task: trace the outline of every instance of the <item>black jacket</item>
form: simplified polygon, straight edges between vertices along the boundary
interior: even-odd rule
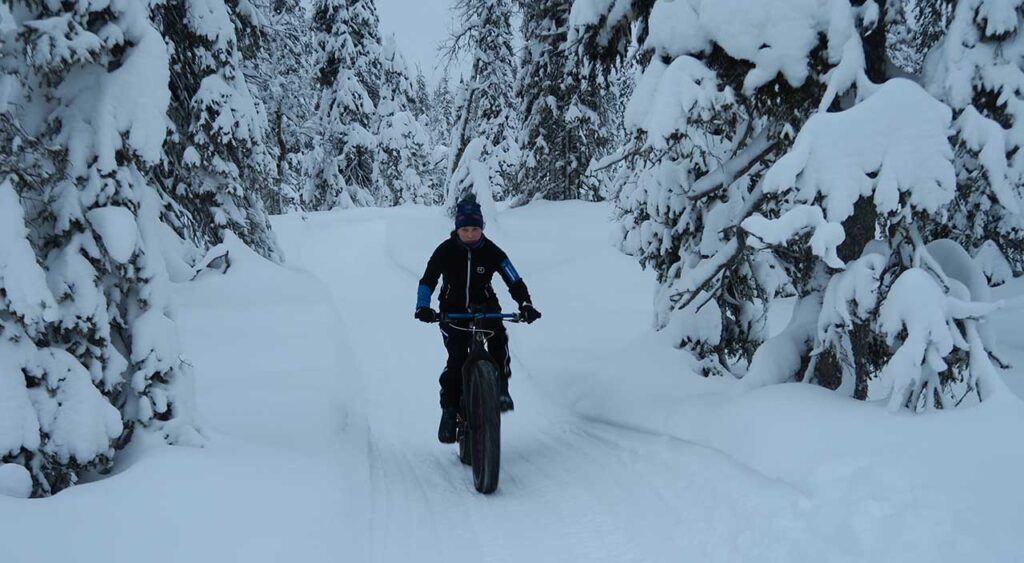
[[[419,282],[417,307],[430,307],[430,299],[439,279],[443,279],[440,294],[440,311],[452,313],[468,312],[468,305],[483,304],[487,312],[499,312],[501,308],[491,282],[494,273],[498,272],[508,286],[511,295],[519,305],[530,302],[530,296],[526,285],[513,266],[504,251],[484,235],[476,246],[471,248],[461,242],[453,230],[450,238],[440,244],[430,258],[423,276]]]

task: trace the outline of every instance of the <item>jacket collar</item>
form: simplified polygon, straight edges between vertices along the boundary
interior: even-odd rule
[[[473,245],[468,245],[462,242],[460,238],[458,237],[457,232],[453,230],[450,236],[459,247],[470,250],[476,250],[480,248],[484,245],[487,240],[486,235],[482,233],[479,241]]]

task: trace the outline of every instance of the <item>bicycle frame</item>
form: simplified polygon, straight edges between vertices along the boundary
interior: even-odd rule
[[[468,330],[471,334],[471,341],[470,352],[465,364],[469,364],[480,359],[485,359],[493,363],[493,359],[484,346],[488,338],[493,335],[493,331],[477,327],[478,321],[485,320],[505,320],[511,322],[520,322],[520,315],[508,313],[486,313],[473,312],[469,313],[450,313],[442,314],[439,322],[446,322],[464,320],[470,320],[469,327],[465,329],[455,326],[456,330]]]

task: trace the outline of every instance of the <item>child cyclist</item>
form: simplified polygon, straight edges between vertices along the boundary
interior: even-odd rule
[[[485,313],[501,313],[501,307],[491,283],[493,274],[497,272],[508,286],[510,294],[518,304],[521,317],[525,322],[530,323],[540,318],[542,314],[534,308],[526,285],[503,250],[483,234],[484,223],[480,206],[472,194],[458,203],[456,210],[455,227],[450,236],[435,249],[419,282],[415,318],[427,323],[438,322],[440,314],[430,307],[431,298],[438,281],[442,280],[439,298],[441,313],[467,313],[471,305],[483,306]],[[441,332],[449,357],[440,378],[440,401],[442,412],[437,438],[443,443],[455,442],[457,415],[461,392],[461,370],[470,350],[470,336],[463,325],[454,321],[441,324]],[[508,390],[508,380],[511,375],[507,333],[501,319],[486,319],[481,326],[494,334],[488,341],[488,351],[502,371],[500,405],[502,412],[512,410],[514,405]]]

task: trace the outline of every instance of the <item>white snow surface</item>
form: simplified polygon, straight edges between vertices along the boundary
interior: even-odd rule
[[[502,417],[502,481],[494,496],[479,496],[453,447],[436,443],[437,378],[445,358],[438,329],[412,320],[416,284],[430,252],[452,227],[440,209],[412,206],[290,215],[274,219],[288,262],[280,267],[229,240],[231,266],[223,276],[212,272],[176,286],[178,321],[187,360],[194,366],[199,413],[210,440],[204,448],[170,447],[141,438],[121,457],[116,474],[71,488],[49,499],[27,500],[0,495],[0,539],[4,562],[120,561],[269,561],[446,561],[843,561],[1016,561],[1024,548],[1023,449],[1015,438],[1024,432],[1024,403],[1013,397],[942,412],[890,414],[881,402],[858,402],[806,383],[747,387],[739,380],[697,377],[691,370],[698,362],[651,329],[653,276],[607,244],[611,208],[603,204],[535,202],[500,214],[485,232],[505,249],[526,281],[544,318],[531,326],[510,326],[515,411]],[[992,321],[1011,362],[1024,363],[1024,342],[1016,316],[1006,311]],[[1024,284],[1015,280],[996,290],[996,299],[1024,294]],[[790,310],[776,310],[770,322],[776,332],[787,324]],[[1021,369],[1004,374],[1016,391],[1024,391]],[[807,340],[813,328],[783,340]],[[118,531],[118,547],[110,547],[111,529]],[[19,481],[3,472],[2,487]],[[793,369],[781,356],[775,370]],[[498,287],[506,308],[512,300]]]

